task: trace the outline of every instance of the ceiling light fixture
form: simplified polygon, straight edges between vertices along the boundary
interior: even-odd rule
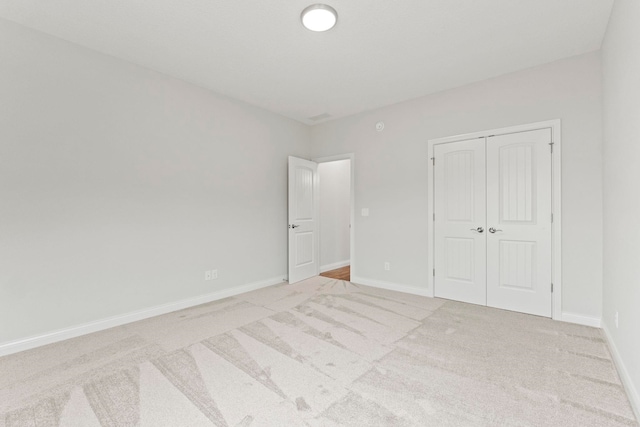
[[[320,32],[326,31],[334,27],[337,22],[337,13],[335,9],[330,6],[323,4],[313,4],[304,9],[301,14],[302,24],[311,31]]]

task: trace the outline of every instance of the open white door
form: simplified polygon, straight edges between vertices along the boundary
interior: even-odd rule
[[[318,230],[319,202],[317,163],[290,156],[288,160],[288,234],[289,265],[288,269],[289,283],[294,283],[319,274],[319,234]]]

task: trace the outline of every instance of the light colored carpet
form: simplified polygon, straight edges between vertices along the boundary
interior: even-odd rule
[[[318,277],[293,285],[283,284],[29,351],[0,358],[0,427],[33,426],[332,426],[631,426],[637,425],[600,330],[527,315],[449,301],[419,297]]]

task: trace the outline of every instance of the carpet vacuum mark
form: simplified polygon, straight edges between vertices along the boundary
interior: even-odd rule
[[[282,284],[5,357],[0,358],[0,427],[139,426],[532,426],[596,427],[638,426],[600,330],[502,310],[399,293],[323,277],[315,277],[293,285]]]

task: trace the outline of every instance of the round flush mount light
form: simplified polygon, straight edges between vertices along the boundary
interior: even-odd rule
[[[301,14],[302,24],[311,31],[320,32],[326,31],[334,27],[337,22],[337,13],[335,9],[330,6],[323,4],[313,4],[304,9]]]

